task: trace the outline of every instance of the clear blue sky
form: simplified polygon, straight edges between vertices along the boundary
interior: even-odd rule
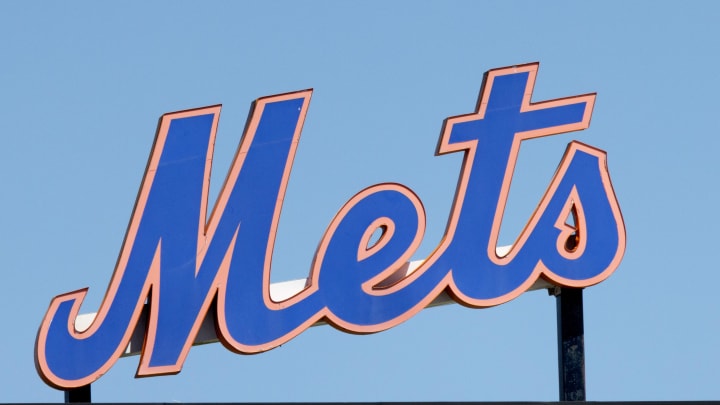
[[[586,368],[588,400],[647,400],[720,399],[720,314],[718,252],[720,148],[718,51],[720,6],[713,2],[325,2],[274,2],[160,2],[123,4],[14,2],[0,4],[0,183],[2,187],[0,248],[1,272],[0,402],[62,401],[62,393],[46,386],[34,371],[33,346],[37,329],[52,296],[90,286],[82,312],[95,312],[110,279],[161,113],[222,103],[211,197],[216,195],[241,133],[250,103],[258,97],[308,88],[315,89],[282,216],[274,261],[273,281],[305,277],[321,234],[343,202],[368,185],[388,181],[404,183],[421,197],[429,218],[424,253],[431,250],[442,235],[460,165],[460,155],[433,156],[443,118],[473,112],[483,73],[490,68],[540,61],[534,101],[595,92],[599,93],[589,130],[523,143],[500,243],[511,243],[537,204],[568,142],[576,139],[607,151],[610,171],[627,227],[628,243],[624,262],[610,279],[585,291]],[[476,310],[453,306],[427,310],[395,329],[371,336],[350,336],[330,328],[314,328],[276,350],[256,356],[235,355],[218,344],[193,348],[180,375],[135,380],[138,357],[120,359],[93,387],[93,401],[272,401],[557,400],[555,301],[539,290],[492,309]]]

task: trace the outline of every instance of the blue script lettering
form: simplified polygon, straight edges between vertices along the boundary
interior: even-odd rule
[[[90,384],[104,374],[124,352],[147,301],[149,308],[147,332],[137,374],[141,376],[179,373],[207,311],[215,307],[219,339],[232,351],[252,354],[280,346],[320,320],[350,333],[371,333],[390,328],[412,317],[444,291],[464,305],[479,308],[502,304],[522,294],[540,278],[559,286],[586,287],[604,280],[617,268],[625,250],[625,229],[607,170],[605,152],[571,141],[543,198],[508,254],[500,257],[496,252],[502,217],[522,140],[584,129],[589,125],[595,98],[590,94],[536,103],[530,101],[538,63],[488,71],[485,77],[476,113],[446,119],[438,147],[438,154],[463,152],[464,159],[446,232],[434,251],[412,272],[406,266],[423,239],[426,218],[420,199],[405,186],[389,183],[372,186],[356,194],[341,208],[321,239],[304,291],[277,303],[269,295],[271,258],[282,204],[312,91],[304,91],[262,98],[254,103],[245,132],[214,210],[206,221],[210,171],[220,106],[171,113],[163,116],[119,259],[104,299],[90,328],[80,332],[73,326],[87,289],[54,297],[39,330],[36,347],[36,363],[40,376],[53,387],[70,388]],[[371,243],[371,236],[379,229],[381,237]]]

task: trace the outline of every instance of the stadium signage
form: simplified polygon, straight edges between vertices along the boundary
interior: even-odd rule
[[[242,139],[213,211],[206,222],[210,171],[220,105],[166,114],[161,119],[147,168],[113,276],[93,323],[83,331],[74,327],[87,288],[54,297],[40,326],[36,343],[36,368],[49,385],[63,389],[88,385],[102,376],[124,352],[145,306],[149,306],[147,329],[137,376],[179,373],[206,314],[215,310],[218,337],[227,348],[238,353],[256,353],[276,348],[320,320],[350,333],[373,333],[393,327],[413,316],[444,292],[463,305],[479,308],[500,305],[520,295],[541,278],[554,285],[584,288],[604,280],[617,268],[625,250],[625,229],[607,169],[605,152],[575,141],[570,143],[544,196],[510,251],[502,256],[496,252],[499,230],[520,145],[523,140],[585,129],[589,125],[596,95],[589,94],[535,103],[530,101],[538,67],[537,63],[487,71],[475,113],[446,118],[436,153],[463,153],[464,159],[445,233],[432,253],[414,271],[405,271],[423,236],[426,218],[421,201],[408,187],[391,183],[374,185],[357,193],[339,210],[320,241],[304,290],[277,303],[269,295],[270,266],[277,227],[294,157],[311,96],[310,90],[260,98],[254,103]]]

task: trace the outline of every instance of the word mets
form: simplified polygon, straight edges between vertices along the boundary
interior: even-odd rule
[[[36,365],[41,378],[56,388],[72,388],[92,383],[105,373],[123,353],[145,306],[149,306],[147,329],[137,376],[179,373],[207,311],[215,311],[218,338],[229,349],[238,353],[258,353],[282,345],[319,320],[349,333],[372,333],[391,328],[413,316],[444,291],[464,306],[480,308],[502,304],[522,294],[540,278],[557,286],[586,287],[606,279],[617,267],[625,251],[625,229],[607,169],[605,152],[578,142],[570,142],[538,207],[507,254],[500,256],[496,251],[500,226],[521,141],[588,128],[596,95],[590,94],[534,103],[530,100],[539,64],[530,64],[487,71],[475,113],[445,119],[436,154],[463,153],[464,159],[444,236],[419,267],[408,273],[406,264],[420,245],[425,227],[425,214],[420,199],[406,186],[391,183],[374,185],[357,193],[340,209],[321,238],[303,291],[276,303],[269,295],[271,262],[280,213],[311,94],[309,90],[261,98],[254,102],[244,133],[213,212],[206,221],[210,171],[220,105],[166,114],[162,117],[129,226],[107,292],[90,327],[79,332],[74,325],[87,289],[67,293],[53,298],[36,336]]]

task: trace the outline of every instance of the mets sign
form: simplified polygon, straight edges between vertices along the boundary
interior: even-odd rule
[[[462,152],[464,159],[445,233],[431,254],[409,271],[407,264],[424,238],[425,214],[420,199],[406,186],[391,183],[374,185],[357,193],[340,209],[321,238],[304,288],[280,302],[270,297],[270,264],[283,201],[312,91],[308,90],[262,98],[253,103],[244,134],[213,211],[206,222],[210,171],[220,109],[219,105],[163,115],[113,277],[95,318],[86,329],[75,326],[87,289],[70,292],[53,298],[37,334],[35,359],[38,373],[48,384],[60,388],[80,387],[99,379],[124,352],[136,328],[146,328],[137,376],[178,374],[208,312],[215,311],[217,338],[232,352],[255,353],[274,349],[321,320],[349,333],[371,333],[385,330],[407,320],[444,293],[462,305],[479,308],[493,306],[512,300],[540,280],[558,286],[585,288],[606,279],[618,266],[625,251],[625,229],[602,151],[578,142],[570,142],[539,205],[509,252],[497,253],[498,232],[522,140],[586,129],[590,123],[595,97],[594,93],[542,102],[530,102],[539,64],[530,64],[487,71],[475,113],[447,118],[441,131],[437,154]]]

